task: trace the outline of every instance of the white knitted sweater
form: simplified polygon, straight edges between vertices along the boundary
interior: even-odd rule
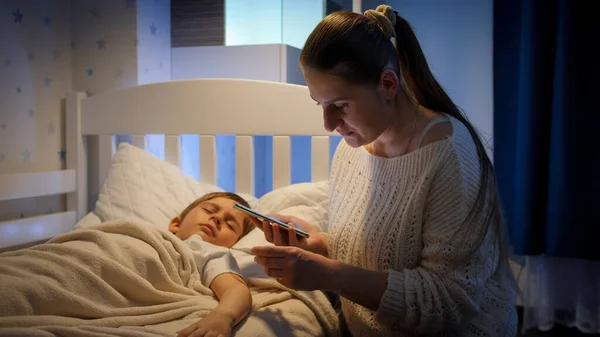
[[[492,273],[498,263],[494,232],[490,230],[480,248],[475,251],[467,263],[453,263],[452,258],[461,247],[445,240],[457,231],[474,203],[478,192],[479,166],[475,145],[466,127],[451,116],[453,135],[446,139],[426,146],[400,157],[387,159],[373,156],[363,148],[351,148],[343,140],[339,145],[332,164],[329,223],[329,256],[346,263],[372,270],[388,272],[388,284],[377,313],[342,298],[342,309],[347,324],[353,336],[403,336],[426,335],[449,336],[515,336],[517,328],[516,292]],[[477,217],[475,226],[483,225],[483,217]],[[469,239],[469,233],[465,232],[458,235]]]

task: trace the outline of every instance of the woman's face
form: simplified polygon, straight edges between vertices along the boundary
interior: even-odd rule
[[[377,87],[365,85],[354,85],[344,81],[341,77],[303,67],[303,74],[312,98],[322,107],[325,129],[329,131],[335,131],[341,134],[348,145],[354,147],[364,146],[372,142],[392,125],[394,114],[394,104],[389,104],[389,100],[395,98],[395,90],[389,90],[382,81]]]

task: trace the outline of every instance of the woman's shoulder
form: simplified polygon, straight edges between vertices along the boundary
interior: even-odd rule
[[[429,119],[426,123],[425,129],[419,140],[419,149],[425,148],[436,144],[445,142],[449,144],[452,150],[448,153],[446,149],[440,149],[447,154],[453,154],[459,156],[461,160],[469,160],[469,158],[477,158],[477,148],[474,140],[468,128],[457,118],[448,114],[438,113],[438,117]]]
[[[451,159],[455,159],[463,162],[478,161],[477,147],[467,127],[457,118],[444,113],[439,113],[436,118],[431,118],[425,122],[426,126],[418,140],[418,148],[412,152],[419,153],[426,153],[431,149],[436,155],[434,156],[441,160],[440,164]],[[425,156],[430,158],[430,155]]]
[[[427,110],[423,115],[422,127],[421,125],[422,130],[415,145],[420,148],[445,140],[451,137],[453,134],[454,129],[452,121],[448,115]]]
[[[454,117],[448,116],[452,122],[453,132],[452,136],[450,137],[453,150],[455,155],[461,164],[466,165],[473,165],[479,163],[479,155],[477,146],[473,137],[480,137],[477,135],[472,135],[468,128],[461,121]]]
[[[449,142],[444,154],[444,159],[440,164],[440,174],[446,178],[462,185],[465,190],[476,191],[479,184],[480,170],[480,163],[479,156],[476,144],[469,130],[461,121],[454,117],[447,115],[451,122],[452,128],[452,135],[448,138]]]

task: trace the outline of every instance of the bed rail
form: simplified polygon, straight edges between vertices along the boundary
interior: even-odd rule
[[[66,195],[66,211],[47,214],[0,222],[0,251],[26,246],[44,241],[54,236],[71,230],[78,220],[87,213],[87,157],[84,137],[81,132],[81,123],[80,102],[85,98],[85,94],[79,93],[72,93],[67,96],[66,121],[66,170],[10,174],[0,174],[0,201],[55,195]]]
[[[84,99],[81,104],[83,113],[82,130],[83,135],[98,137],[98,171],[97,186],[101,184],[107,176],[116,147],[114,134],[132,134],[131,144],[147,150],[146,134],[165,134],[164,151],[166,161],[181,167],[181,134],[200,135],[199,143],[200,155],[200,181],[217,185],[217,159],[216,134],[236,135],[235,144],[236,192],[255,195],[254,135],[264,135],[273,136],[272,158],[273,172],[273,189],[291,184],[291,136],[303,135],[311,136],[311,181],[327,180],[330,163],[330,136],[335,134],[324,130],[321,108],[311,99],[306,86],[264,81],[236,79],[194,79],[150,84],[109,91]]]
[[[108,174],[116,147],[115,134],[131,134],[131,144],[147,150],[147,134],[165,134],[164,148],[165,160],[181,168],[183,159],[181,135],[199,135],[199,181],[218,185],[217,169],[218,157],[216,135],[235,135],[235,192],[255,195],[255,135],[272,136],[272,189],[291,184],[292,162],[292,136],[310,136],[311,181],[325,180],[329,177],[331,140],[333,134],[324,129],[321,108],[311,99],[307,87],[284,83],[235,79],[197,79],[149,84],[108,91],[89,97],[82,93],[68,93],[66,105],[66,169],[62,171],[0,175],[0,200],[4,200],[64,194],[67,200],[67,209],[62,212],[9,221],[0,223],[0,250],[40,241],[68,231],[86,214]]]

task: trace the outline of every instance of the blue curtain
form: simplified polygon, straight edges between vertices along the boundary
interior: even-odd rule
[[[506,212],[510,236],[516,253],[520,255],[542,255],[600,260],[600,109],[598,103],[600,96],[600,19],[596,1],[550,0],[495,0],[494,8],[494,162],[499,184],[500,195]]]

